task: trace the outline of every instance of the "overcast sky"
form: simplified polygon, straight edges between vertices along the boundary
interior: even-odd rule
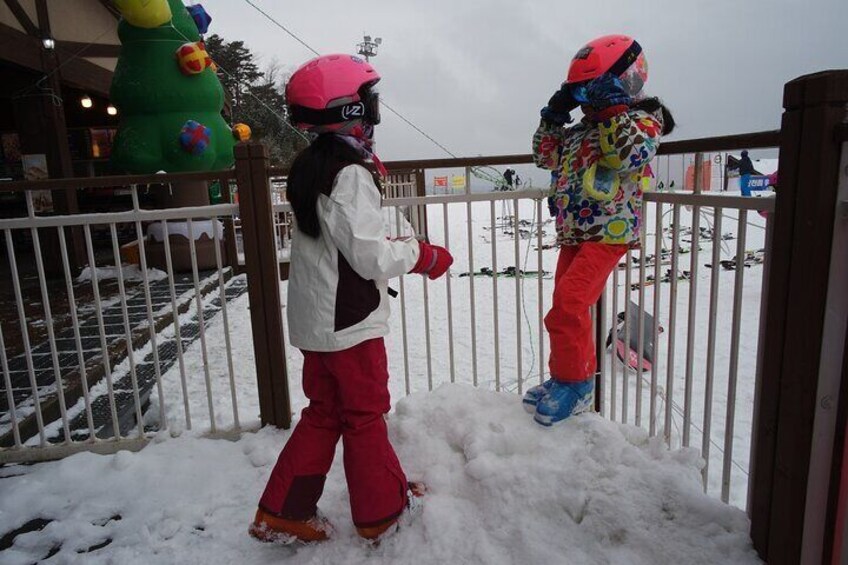
[[[649,64],[648,92],[661,97],[674,112],[678,125],[677,139],[775,129],[780,125],[782,84],[800,75],[829,68],[848,68],[848,0],[680,0],[577,2],[562,0],[407,0],[356,2],[347,0],[280,1],[254,0],[258,5],[321,53],[354,52],[364,33],[384,39],[373,62],[383,78],[380,84],[381,97],[458,156],[527,153],[540,108],[564,79],[571,57],[586,41],[609,32],[633,35],[643,45]],[[277,28],[243,0],[201,0],[214,19],[210,30],[230,40],[241,39],[266,62],[276,60],[289,72],[313,56],[306,48]],[[384,109],[383,122],[377,129],[378,151],[383,160],[446,157],[441,150]]]

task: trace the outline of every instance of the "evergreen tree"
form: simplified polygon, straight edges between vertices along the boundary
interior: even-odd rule
[[[254,140],[261,141],[268,147],[272,161],[279,166],[288,166],[298,151],[306,146],[307,142],[287,122],[287,110],[285,101],[283,77],[278,64],[270,63],[264,71],[260,70],[255,55],[240,41],[229,42],[217,35],[212,35],[205,41],[211,57],[219,67],[219,76],[228,94],[231,120],[245,123],[251,127]]]

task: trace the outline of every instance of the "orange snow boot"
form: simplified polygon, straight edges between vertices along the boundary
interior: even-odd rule
[[[251,536],[259,541],[277,543],[287,545],[297,541],[306,543],[311,542],[323,541],[329,538],[332,528],[328,520],[317,514],[312,518],[305,520],[292,520],[279,517],[259,508],[256,513],[254,521],[250,526],[248,532]]]
[[[379,543],[379,538],[396,527],[403,513],[378,525],[367,527],[357,527],[357,532],[361,537],[374,543]],[[423,497],[426,492],[426,486],[422,483],[408,483],[406,512],[414,512],[420,507],[421,503],[419,499]]]

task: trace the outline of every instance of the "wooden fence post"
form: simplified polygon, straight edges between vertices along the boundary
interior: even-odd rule
[[[261,422],[288,429],[291,424],[291,411],[287,375],[278,269],[278,260],[275,240],[271,193],[268,174],[269,166],[268,151],[264,145],[256,143],[240,144],[235,147],[236,171],[248,288],[249,301],[259,396]]]
[[[780,165],[770,265],[766,285],[762,346],[757,378],[749,501],[752,540],[760,556],[770,564],[828,563],[833,547],[838,478],[833,476],[841,462],[848,384],[843,363],[848,305],[848,258],[844,252],[848,242],[848,224],[837,214],[840,184],[844,193],[848,188],[848,171],[840,171],[840,159],[848,160],[843,143],[836,136],[837,126],[848,118],[848,69],[803,76],[785,85],[780,151]]]

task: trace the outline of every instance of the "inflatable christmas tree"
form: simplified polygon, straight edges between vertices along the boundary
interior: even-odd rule
[[[121,118],[111,157],[113,168],[120,173],[146,174],[164,171],[171,173],[225,169],[232,165],[234,140],[230,128],[221,116],[224,100],[224,91],[202,42],[197,24],[180,0],[115,0],[123,16],[118,28],[122,48],[111,86],[111,100],[118,108]]]

